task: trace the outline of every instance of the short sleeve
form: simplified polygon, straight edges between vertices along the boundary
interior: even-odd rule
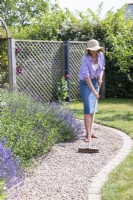
[[[83,80],[87,78],[88,77],[90,77],[89,67],[86,59],[84,58],[83,57],[80,69],[81,75],[81,77]]]

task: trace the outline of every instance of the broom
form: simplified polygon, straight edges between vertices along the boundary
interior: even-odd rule
[[[83,153],[98,153],[99,151],[99,149],[91,148],[91,143],[92,129],[93,123],[94,121],[96,108],[98,100],[96,98],[94,109],[93,117],[92,121],[90,134],[89,137],[89,143],[88,148],[80,148],[79,147],[78,152]],[[98,94],[99,92],[99,87],[98,89]]]

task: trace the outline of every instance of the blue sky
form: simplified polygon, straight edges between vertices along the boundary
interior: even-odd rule
[[[61,8],[65,8],[66,7],[70,9],[72,11],[77,10],[81,11],[85,11],[88,7],[89,8],[94,12],[98,9],[98,5],[102,2],[103,2],[103,11],[102,16],[104,16],[104,14],[112,8],[114,9],[114,11],[121,7],[127,3],[133,3],[133,0],[57,0],[57,1]]]

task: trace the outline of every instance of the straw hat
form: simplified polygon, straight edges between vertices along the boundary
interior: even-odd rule
[[[99,44],[99,42],[97,40],[93,39],[88,41],[86,50],[96,51],[100,50],[104,50],[104,47],[100,47]]]

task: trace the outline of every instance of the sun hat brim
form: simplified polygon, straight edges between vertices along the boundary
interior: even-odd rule
[[[90,48],[89,47],[85,49],[88,50],[95,51],[100,50],[104,50],[104,47],[98,47],[100,46],[96,47]]]

